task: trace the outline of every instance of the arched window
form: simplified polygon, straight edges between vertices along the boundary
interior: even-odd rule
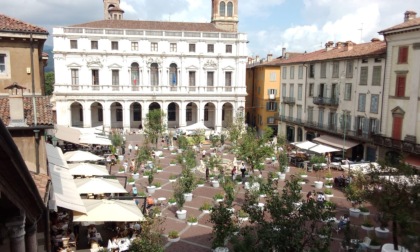
[[[228,17],[232,17],[233,15],[233,6],[232,2],[229,2],[227,5],[227,15]]]
[[[221,2],[220,3],[219,10],[220,16],[224,16],[226,15],[225,6],[225,2],[223,1]]]
[[[151,86],[158,86],[159,82],[159,73],[158,64],[156,63],[152,63],[150,67],[150,82]]]
[[[173,64],[170,64],[169,77],[169,81],[171,86],[176,86],[177,84],[177,65],[175,63],[171,63]]]
[[[134,86],[138,86],[140,84],[139,81],[139,64],[137,63],[132,63],[131,66],[131,85]]]

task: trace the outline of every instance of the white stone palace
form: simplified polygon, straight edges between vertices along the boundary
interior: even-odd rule
[[[246,91],[245,78],[247,55],[247,34],[237,32],[238,14],[238,0],[212,0],[212,10],[211,23],[197,23],[150,21],[124,20],[119,0],[104,0],[104,20],[62,27],[53,28],[55,76],[55,85],[54,96],[56,107],[57,124],[62,125],[82,127],[93,127],[102,126],[106,130],[117,128],[127,130],[142,128],[142,122],[149,110],[159,108],[166,112],[168,128],[182,127],[200,122],[218,132],[231,123],[235,117],[244,111]]]

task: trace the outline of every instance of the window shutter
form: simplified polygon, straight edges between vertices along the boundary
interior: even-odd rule
[[[396,96],[401,97],[405,95],[405,90],[406,76],[404,75],[399,75],[397,76],[396,91]]]
[[[274,106],[273,111],[277,111],[277,102],[272,103],[274,104],[273,108]]]
[[[364,134],[368,134],[369,130],[369,118],[363,118],[363,126],[362,131]]]
[[[269,102],[266,102],[266,110],[269,111]]]

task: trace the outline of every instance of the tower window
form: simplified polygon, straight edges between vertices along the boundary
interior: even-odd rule
[[[226,6],[224,1],[222,1],[221,3],[220,1],[219,12],[220,12],[220,16],[226,16],[226,12],[225,10]]]
[[[232,17],[233,15],[233,6],[232,2],[229,2],[227,5],[227,15],[228,17]]]

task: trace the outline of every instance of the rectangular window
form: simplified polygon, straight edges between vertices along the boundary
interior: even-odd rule
[[[152,42],[151,45],[151,51],[156,51],[154,52],[158,51],[158,43],[156,42]]]
[[[6,54],[0,54],[0,74],[5,74],[6,72]]]
[[[97,50],[98,48],[98,41],[91,41],[91,49],[93,50]]]
[[[270,75],[270,82],[275,82],[276,80],[276,72],[271,72]]]
[[[92,71],[92,84],[95,85],[99,85],[99,70],[95,69],[93,70]]]
[[[207,86],[209,87],[213,87],[214,85],[214,72],[209,72],[211,71],[207,72]],[[208,90],[213,90],[213,88],[208,88]]]
[[[325,94],[325,85],[326,84],[322,83],[319,85],[318,96],[319,97],[326,97]]]
[[[359,85],[367,85],[368,81],[368,67],[365,66],[360,68],[360,81]]]
[[[318,115],[318,124],[321,128],[323,126],[324,114],[324,109],[320,109]]]
[[[83,108],[80,108],[79,113],[79,121],[83,122],[84,121],[83,118]]]
[[[73,49],[77,49],[78,47],[78,45],[77,40],[70,40],[70,48]]]
[[[170,43],[170,52],[177,52],[177,44],[175,43]]]
[[[406,75],[404,74],[398,74],[396,80],[396,85],[395,96],[400,97],[404,97],[405,95],[406,77]]]
[[[294,84],[290,84],[289,95],[289,97],[293,98],[294,96]]]
[[[141,107],[139,106],[133,106],[133,121],[141,121]],[[169,110],[168,113],[169,115]]]
[[[267,119],[267,123],[270,124],[274,124],[274,120],[275,122],[274,117],[268,117]]]
[[[277,109],[277,102],[266,102],[266,110],[269,111],[276,111]]]
[[[123,121],[123,117],[122,108],[116,108],[116,121],[120,122]]]
[[[309,66],[309,70],[308,74],[309,78],[314,78],[315,76],[315,66],[314,64],[310,64]]]
[[[300,122],[302,118],[302,106],[301,105],[297,105],[297,115],[296,119]]]
[[[189,71],[189,86],[196,86],[196,72],[194,71]]]
[[[208,44],[207,47],[207,52],[210,53],[214,53],[214,44]]]
[[[232,45],[226,45],[226,53],[232,53]]]
[[[309,97],[313,97],[314,95],[314,83],[310,83],[309,86]]]
[[[286,85],[284,82],[282,85],[282,97],[286,97]]]
[[[302,97],[303,93],[302,95],[303,91],[303,84],[298,84],[298,98],[297,96],[298,100],[302,100]]]
[[[398,57],[398,64],[404,64],[408,63],[408,47],[406,46],[401,46],[400,48],[399,46]]]
[[[192,109],[191,107],[187,107],[186,112],[186,121],[192,121]]]
[[[332,74],[332,78],[339,78],[339,63],[338,61],[334,61],[333,64]]]
[[[138,42],[131,42],[131,51],[138,51]]]
[[[326,78],[326,74],[327,64],[328,63],[325,62],[321,63],[320,76],[320,78]]]
[[[371,95],[371,100],[370,113],[378,113],[379,96],[380,95]]]
[[[307,119],[309,123],[313,123],[313,110],[314,112],[313,107],[308,107],[308,119]]]
[[[358,107],[358,111],[361,112],[365,112],[366,96],[366,94],[359,94]]]
[[[209,112],[208,107],[205,107],[204,112],[204,121],[209,121]]]
[[[353,78],[353,60],[348,60],[346,63],[346,78]]]
[[[232,91],[232,72],[228,71],[229,72],[225,72],[225,83],[226,91]]]
[[[292,118],[293,118],[293,106],[291,105],[289,105],[289,112],[288,116]]]
[[[298,79],[303,79],[303,66],[299,66],[298,71]]]
[[[282,67],[282,79],[287,79],[287,67],[283,66],[285,67]]]
[[[286,108],[284,103],[282,104],[281,105],[280,112],[282,117],[283,116],[284,118],[285,114],[285,108]]]
[[[117,86],[115,85],[119,85],[119,70],[112,70],[112,85]]]
[[[344,100],[351,100],[352,84],[353,83],[345,83],[345,89],[344,96]]]
[[[291,66],[290,69],[290,79],[294,79],[294,66]]]
[[[189,52],[195,52],[196,50],[196,45],[194,44],[189,44]]]
[[[118,41],[112,41],[111,44],[111,49],[114,50],[118,50]]]
[[[381,84],[381,78],[382,66],[374,66],[373,68],[372,81],[372,85],[375,86],[380,86]]]
[[[71,75],[72,81],[72,85],[79,85],[79,70],[77,69],[71,69]]]
[[[268,89],[268,94],[271,95],[276,95],[277,91],[276,89]]]

